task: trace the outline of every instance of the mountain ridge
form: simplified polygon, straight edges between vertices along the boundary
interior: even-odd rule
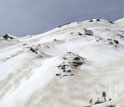
[[[123,93],[124,91],[124,83],[123,79],[124,75],[123,69],[124,71],[124,54],[123,56],[124,48],[124,28],[123,19],[118,20],[113,22],[98,18],[96,19],[92,19],[81,22],[76,22],[61,26],[43,34],[27,36],[23,37],[18,37],[7,34],[0,37],[0,106],[3,107],[67,107],[117,107],[123,107],[124,105],[123,101],[124,97]]]

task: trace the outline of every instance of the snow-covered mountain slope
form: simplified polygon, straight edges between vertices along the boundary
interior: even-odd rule
[[[80,22],[71,23],[66,25],[60,26],[46,33],[38,35],[21,37],[20,38],[10,35],[5,35],[0,37],[0,107],[124,107],[124,26],[123,19],[113,22],[102,19],[93,19]]]

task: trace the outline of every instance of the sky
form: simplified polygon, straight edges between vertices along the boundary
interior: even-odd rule
[[[6,33],[18,36],[32,35],[39,34],[46,32],[60,25],[71,22],[83,21],[87,19],[96,18],[103,18],[105,19],[114,21],[124,16],[124,0],[0,0],[0,35],[2,35]]]

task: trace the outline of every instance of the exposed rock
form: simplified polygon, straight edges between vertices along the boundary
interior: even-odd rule
[[[100,19],[96,19],[96,21],[100,21]]]
[[[74,74],[73,68],[74,70],[74,68],[77,69],[77,67],[81,66],[84,62],[84,58],[83,58],[80,56],[71,52],[68,52],[62,57],[63,61],[59,66],[56,67],[58,67],[60,71],[63,71],[59,73],[62,74],[57,76],[73,76]]]
[[[117,44],[119,44],[119,41],[115,40],[113,41]]]
[[[7,34],[3,35],[2,37],[7,40],[10,39],[14,39],[14,38]]]
[[[78,35],[82,36],[83,34],[79,32],[78,31]]]
[[[84,29],[85,33],[85,35],[93,36],[93,31],[91,30]]]
[[[117,107],[114,105],[108,105],[105,107]]]
[[[114,24],[114,22],[112,21],[108,21],[109,23]]]

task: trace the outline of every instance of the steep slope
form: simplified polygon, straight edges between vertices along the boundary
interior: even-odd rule
[[[19,38],[11,35],[5,35],[0,38],[0,107],[93,107],[124,107],[124,94],[123,96],[124,90],[124,71],[124,34],[124,25],[122,22],[123,19],[113,22],[102,19],[92,19],[81,22],[76,22],[61,26],[58,27],[46,33],[38,35],[31,36],[27,36]]]

